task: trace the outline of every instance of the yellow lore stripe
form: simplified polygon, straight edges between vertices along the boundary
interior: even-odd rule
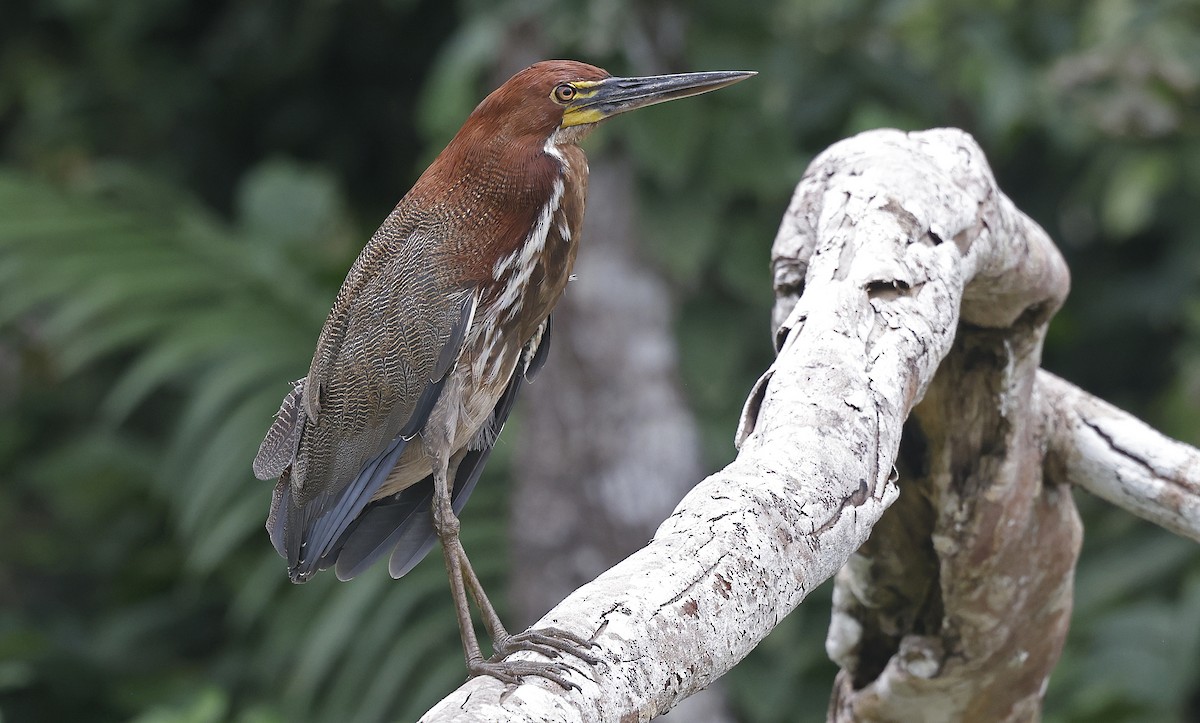
[[[598,122],[607,116],[595,107],[583,107],[581,108],[569,108],[564,111],[561,127],[568,127]]]

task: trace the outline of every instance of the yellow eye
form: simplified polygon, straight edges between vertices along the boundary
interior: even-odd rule
[[[576,88],[569,84],[561,84],[554,89],[553,95],[556,101],[563,103],[568,103],[576,97],[577,93]]]

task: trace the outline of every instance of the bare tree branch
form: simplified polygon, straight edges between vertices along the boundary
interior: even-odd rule
[[[815,160],[797,189],[775,244],[777,359],[752,391],[739,429],[740,453],[734,462],[696,487],[659,529],[654,541],[567,598],[539,622],[592,637],[605,664],[574,676],[582,690],[564,691],[540,680],[509,689],[492,679],[472,679],[427,714],[425,721],[646,721],[728,671],[816,586],[840,569],[827,648],[842,667],[829,714],[832,720],[897,720],[918,709],[922,720],[1025,720],[1036,718],[1047,675],[1057,659],[1069,617],[1071,581],[1081,533],[1064,477],[1087,466],[1055,453],[1065,474],[1042,479],[1046,449],[1084,449],[1056,439],[1056,419],[1041,412],[1037,369],[1045,326],[1067,292],[1067,270],[1048,236],[998,191],[979,146],[960,130],[870,132],[835,145]]]
[[[1062,482],[1078,486],[1138,516],[1182,536],[1200,542],[1200,450],[1168,438],[1129,414],[1042,370],[1038,375],[1038,387],[1049,430],[1048,475]]]

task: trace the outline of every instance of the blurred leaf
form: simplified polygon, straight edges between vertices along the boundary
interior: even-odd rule
[[[221,691],[213,689],[199,691],[192,699],[175,709],[152,709],[134,719],[137,723],[218,723],[226,719],[229,704],[227,698]]]
[[[645,230],[643,248],[679,284],[693,285],[698,282],[702,271],[713,259],[719,240],[718,218],[720,210],[713,199],[691,198],[666,199],[649,214],[643,216],[642,223]]]
[[[1159,154],[1139,154],[1126,157],[1113,169],[1105,197],[1102,217],[1106,227],[1114,237],[1128,237],[1140,232],[1151,222],[1156,204],[1163,190],[1176,180],[1171,163]]]
[[[326,241],[338,233],[345,217],[343,202],[335,181],[326,172],[305,168],[287,159],[276,159],[262,163],[247,173],[239,185],[237,198],[238,216],[246,232],[256,239],[293,239],[314,242]]]
[[[440,53],[422,91],[418,114],[419,126],[431,149],[441,149],[452,137],[471,111],[480,101],[478,82],[479,76],[488,69],[504,30],[494,19],[484,16],[467,22]]]

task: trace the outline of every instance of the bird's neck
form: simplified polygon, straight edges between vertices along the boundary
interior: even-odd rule
[[[575,261],[583,217],[587,180],[587,162],[582,150],[572,143],[556,144],[547,140],[540,152],[540,162],[550,162],[553,172],[546,176],[549,186],[522,226],[512,234],[497,239],[496,253],[485,256],[493,262],[480,281],[481,301],[479,321],[510,327],[519,347],[543,322],[564,291]]]
[[[586,188],[587,166],[584,154],[575,144],[553,142],[559,139],[497,138],[456,138],[414,186],[411,196],[429,199],[420,205],[434,211],[446,229],[444,251],[452,256],[461,283],[479,286],[494,282],[498,263],[508,259],[544,246],[549,228],[567,196],[580,196],[578,211],[560,219],[569,237],[575,235],[576,226],[582,219],[582,196],[578,187]]]

